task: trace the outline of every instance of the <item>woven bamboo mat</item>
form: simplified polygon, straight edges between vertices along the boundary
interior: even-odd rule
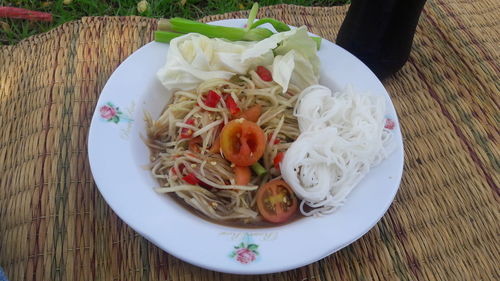
[[[352,245],[316,263],[283,273],[258,276],[237,276],[208,271],[183,262],[157,248],[132,230],[113,213],[101,197],[92,179],[87,158],[86,140],[92,114],[100,92],[111,73],[128,55],[151,40],[155,20],[136,17],[93,17],[65,24],[49,32],[0,49],[0,263],[10,280],[300,280],[305,281],[328,280],[500,280],[499,200],[499,92],[500,2],[493,0],[470,1],[458,0],[434,0],[427,3],[418,28],[411,58],[399,73],[385,82],[399,114],[405,142],[405,171],[399,193],[389,211],[372,230]],[[333,41],[348,7],[317,8],[279,5],[262,9],[260,16],[275,17],[293,25],[306,25],[313,32]],[[204,21],[247,16],[245,11],[203,18]]]

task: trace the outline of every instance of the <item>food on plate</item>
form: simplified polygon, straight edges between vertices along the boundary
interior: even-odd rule
[[[301,94],[296,105],[294,115],[297,116],[301,135],[288,149],[281,164],[281,171],[284,179],[293,189],[301,200],[300,209],[304,215],[323,214],[331,213],[345,202],[347,196],[364,177],[369,172],[370,168],[380,163],[391,151],[391,134],[390,129],[385,127],[386,122],[385,111],[385,99],[381,96],[358,93],[349,88],[335,93],[323,86],[315,85],[305,89]]]
[[[280,223],[285,222],[295,215],[298,206],[297,199],[290,187],[285,181],[277,179],[270,181],[261,186],[257,192],[256,200],[259,213],[263,216],[265,220],[275,223]]]
[[[154,37],[156,42],[166,43],[170,43],[171,40],[189,33],[196,33],[201,34],[210,38],[220,38],[232,41],[259,41],[267,38],[273,35],[275,33],[267,28],[259,27],[262,25],[269,24],[278,32],[290,31],[290,27],[286,24],[275,19],[269,18],[264,18],[254,21],[258,10],[258,3],[254,3],[248,17],[247,23],[244,28],[220,26],[207,24],[182,18],[161,19],[158,23],[158,28],[155,32]],[[319,50],[321,42],[321,37],[311,37]]]
[[[145,141],[151,152],[151,172],[161,185],[156,190],[160,193],[170,193],[201,215],[214,221],[243,226],[287,223],[301,215],[322,215],[332,212],[343,203],[350,192],[372,167],[384,159],[389,152],[390,131],[385,127],[385,98],[377,96],[357,93],[349,89],[334,92],[319,84],[319,61],[315,41],[308,35],[305,26],[290,30],[269,19],[254,22],[255,12],[250,18],[246,28],[241,28],[243,36],[262,23],[272,23],[279,32],[254,41],[229,41],[243,38],[211,38],[222,29],[192,23],[179,19],[173,19],[168,24],[180,33],[168,40],[170,45],[166,63],[156,74],[165,88],[172,93],[172,98],[156,120],[146,113],[147,135]],[[187,33],[192,26],[200,28],[200,33]]]
[[[148,117],[147,143],[152,152],[152,172],[162,185],[157,191],[162,192],[174,193],[186,203],[209,218],[219,221],[228,221],[238,224],[260,223],[264,221],[279,223],[285,222],[298,214],[297,198],[288,186],[287,199],[292,205],[276,209],[276,215],[269,207],[264,215],[258,207],[259,202],[258,195],[259,186],[263,186],[280,177],[280,170],[275,168],[275,158],[282,154],[300,134],[297,119],[293,114],[294,105],[300,90],[292,84],[283,92],[282,87],[273,81],[266,81],[257,73],[256,68],[245,75],[237,75],[227,80],[218,78],[206,80],[193,90],[178,90],[174,92],[172,101],[157,120]],[[281,219],[276,220],[275,215]]]

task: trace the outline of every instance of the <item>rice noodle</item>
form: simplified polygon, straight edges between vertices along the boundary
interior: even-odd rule
[[[383,97],[356,93],[350,88],[340,92],[333,93],[327,88],[319,85],[315,85],[304,89],[300,96],[294,112],[298,119],[301,134],[297,140],[290,145],[281,164],[282,175],[285,180],[302,200],[300,208],[303,215],[326,214],[332,212],[344,203],[348,195],[368,172],[370,168],[381,162],[390,152],[390,131],[384,128],[385,101]],[[309,206],[311,210],[306,210],[305,206]]]

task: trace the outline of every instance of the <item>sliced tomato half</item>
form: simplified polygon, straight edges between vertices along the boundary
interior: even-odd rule
[[[262,129],[256,124],[256,123],[241,118],[232,121],[226,124],[222,130],[221,134],[220,143],[221,149],[225,158],[231,162],[238,166],[250,166],[259,160],[263,155],[265,148],[266,137]]]
[[[273,180],[261,186],[257,192],[256,201],[259,212],[265,220],[274,223],[282,223],[287,221],[296,215],[298,208],[298,200],[295,194],[287,183],[282,180]]]

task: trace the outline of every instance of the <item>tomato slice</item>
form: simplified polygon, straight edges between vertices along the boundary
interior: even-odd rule
[[[256,123],[242,119],[234,120],[226,124],[222,130],[220,142],[221,149],[225,158],[231,162],[238,166],[250,166],[259,160],[263,155],[265,148],[266,137],[262,129],[256,124]]]
[[[287,183],[282,180],[273,180],[261,186],[257,192],[256,201],[259,212],[265,220],[274,223],[282,223],[287,221],[293,217],[297,213],[298,207],[298,199]]]
[[[253,106],[244,111],[244,112],[236,114],[237,115],[235,117],[239,118],[243,118],[249,121],[256,122],[257,122],[260,116],[262,111],[262,106],[259,104],[257,104]]]
[[[233,170],[235,174],[235,179],[236,185],[248,185],[251,179],[251,171],[249,167],[247,166],[242,167],[240,166],[235,166],[233,169]]]

